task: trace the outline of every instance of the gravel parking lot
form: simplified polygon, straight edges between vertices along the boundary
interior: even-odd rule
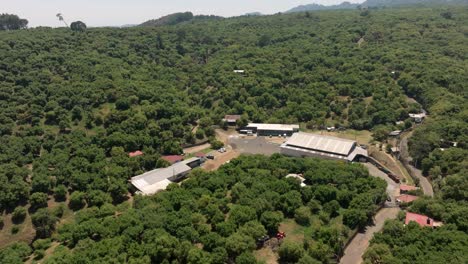
[[[271,155],[275,153],[280,153],[280,144],[272,143],[267,141],[265,137],[247,136],[230,136],[228,140],[229,144],[235,150],[241,153],[250,154],[256,154]]]

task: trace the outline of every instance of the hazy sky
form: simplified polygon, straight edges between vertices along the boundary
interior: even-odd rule
[[[41,26],[62,26],[55,15],[58,13],[62,13],[66,21],[70,22],[78,20],[81,20],[89,26],[117,26],[127,24],[138,24],[150,19],[157,18],[161,16],[176,12],[191,11],[195,14],[211,14],[225,16],[235,16],[242,15],[249,12],[260,12],[266,14],[270,14],[279,12],[283,12],[297,5],[315,3],[330,5],[340,3],[345,0],[226,0],[0,0],[0,13],[13,13],[29,20],[29,27]],[[346,0],[350,2],[361,2],[364,0]]]

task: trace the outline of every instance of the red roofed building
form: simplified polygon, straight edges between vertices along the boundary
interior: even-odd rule
[[[138,150],[139,151],[131,152],[129,153],[129,157],[133,157],[140,156],[144,154],[143,152]]]
[[[417,196],[410,195],[406,194],[396,197],[396,201],[399,203],[410,203],[420,198]]]
[[[162,160],[163,159],[167,161],[172,164],[182,161],[184,158],[183,156],[179,155],[165,155],[167,156],[162,156]]]
[[[434,227],[434,220],[430,218],[427,216],[413,213],[407,212],[406,214],[405,225],[407,225],[412,221],[413,221],[419,224],[420,226],[425,227]]]
[[[400,193],[406,193],[410,191],[417,190],[418,188],[414,186],[406,185],[400,185]]]

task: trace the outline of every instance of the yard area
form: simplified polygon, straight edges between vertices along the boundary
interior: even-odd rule
[[[324,135],[347,139],[356,141],[360,144],[362,144],[369,145],[373,139],[372,137],[372,133],[371,131],[363,130],[357,130],[349,129],[342,131],[331,131],[331,132],[324,130],[314,130],[306,129],[305,132]]]

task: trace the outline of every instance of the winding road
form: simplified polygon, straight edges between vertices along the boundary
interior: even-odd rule
[[[387,183],[387,192],[391,198],[391,202],[386,202],[385,206],[375,216],[373,226],[368,226],[365,231],[357,234],[346,248],[343,256],[340,260],[340,264],[359,264],[363,261],[362,257],[369,245],[369,242],[375,233],[381,231],[386,220],[389,219],[396,219],[400,210],[400,209],[395,203],[395,197],[399,195],[399,185],[391,180],[388,176],[373,165],[369,163],[364,164],[369,170],[369,172],[372,176],[384,179]],[[408,138],[412,135],[412,131],[401,135],[400,148],[400,159],[411,176],[419,179],[419,184],[425,195],[433,197],[434,194],[432,186],[429,180],[423,176],[421,171],[410,164],[411,158],[408,151]]]
[[[369,163],[362,164],[369,169],[369,173],[373,176],[383,179],[387,182],[387,187],[386,191],[391,198],[391,202],[386,202],[384,207],[380,210],[378,212],[374,218],[374,226],[368,226],[364,232],[360,232],[355,236],[351,242],[346,248],[343,256],[340,260],[340,264],[357,264],[362,263],[362,257],[369,245],[369,243],[375,233],[381,231],[387,219],[396,219],[400,210],[401,209],[395,205],[395,197],[399,195],[399,185],[390,179],[388,176],[373,165]]]
[[[405,167],[412,177],[418,178],[419,180],[419,184],[422,189],[424,194],[428,196],[433,197],[434,195],[432,184],[430,182],[427,178],[423,176],[421,170],[418,169],[413,166],[412,166],[410,162],[411,158],[408,151],[408,138],[412,135],[412,131],[410,132],[401,134],[400,147],[400,159]]]

